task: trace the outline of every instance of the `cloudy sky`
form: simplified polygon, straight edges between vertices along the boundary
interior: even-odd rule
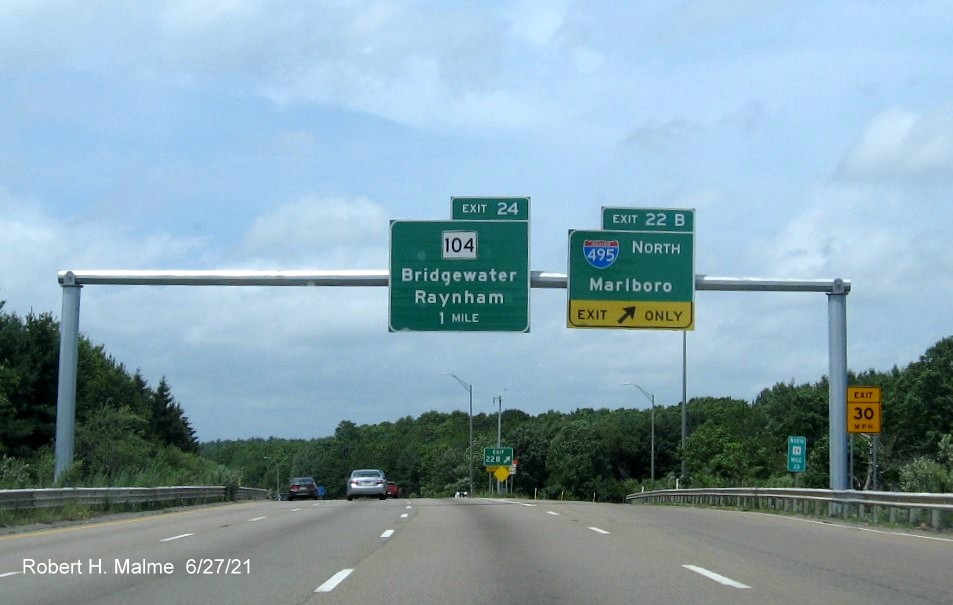
[[[270,2],[254,0],[170,0],[145,3],[89,0],[0,0],[0,299],[15,313],[61,311],[57,271],[68,269],[387,269],[390,219],[448,219],[451,195],[531,196],[531,268],[566,273],[568,229],[598,229],[601,206],[695,208],[696,273],[718,276],[852,280],[848,304],[848,366],[854,370],[902,368],[951,331],[953,182],[953,8],[937,2],[769,2],[740,0],[657,2]],[[473,383],[474,412],[495,412],[494,396],[530,413],[591,407],[647,407],[648,400],[623,382],[637,382],[666,406],[681,401],[681,332],[566,329],[566,290],[532,290],[530,334],[387,333],[387,288],[84,287],[82,292],[81,331],[155,386],[165,375],[201,439],[328,436],[342,420],[369,423],[467,408],[467,392],[441,371]],[[687,334],[689,396],[730,396],[748,400],[777,382],[813,382],[827,374],[827,300],[824,294],[702,292],[696,294],[696,330]]]

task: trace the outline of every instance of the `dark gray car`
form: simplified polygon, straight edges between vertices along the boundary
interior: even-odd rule
[[[318,499],[318,487],[315,481],[312,477],[297,477],[292,479],[288,489],[288,500],[292,501],[297,498],[305,498]]]

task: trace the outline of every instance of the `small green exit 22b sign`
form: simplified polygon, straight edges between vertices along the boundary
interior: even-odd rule
[[[484,466],[507,465],[513,465],[513,448],[509,447],[507,448],[484,448]]]

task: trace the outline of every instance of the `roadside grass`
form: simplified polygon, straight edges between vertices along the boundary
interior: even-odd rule
[[[84,504],[71,503],[60,507],[56,507],[36,509],[0,510],[0,527],[6,528],[36,525],[49,525],[69,521],[81,521],[90,519],[103,513],[102,507],[94,508]]]

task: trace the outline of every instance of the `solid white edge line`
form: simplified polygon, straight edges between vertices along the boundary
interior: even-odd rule
[[[741,589],[749,589],[751,587],[701,567],[686,564],[681,566],[683,567],[724,585]]]
[[[596,527],[591,527],[593,526],[587,528],[599,534],[607,535],[611,533],[607,531]]]
[[[909,534],[898,532],[887,531],[861,527],[854,528],[861,531],[894,536],[902,536],[920,539],[944,542],[953,542],[953,539],[915,534]]]
[[[928,540],[953,543],[953,539],[947,538],[879,529],[856,526],[838,523],[831,521],[812,519],[800,518],[761,512],[762,513],[752,513],[775,518],[807,523],[836,528],[860,531],[893,536],[905,537]]]
[[[248,522],[254,522],[266,519],[268,517],[264,516],[259,516],[261,517],[257,517],[249,519]]]
[[[158,540],[161,542],[168,542],[179,539],[195,535],[192,533],[185,533],[187,534],[183,534],[166,538]]]
[[[21,574],[24,572],[20,571],[15,571],[13,572],[9,572],[0,574],[0,578],[8,577],[11,576]]]
[[[538,505],[531,503],[526,503],[513,500],[509,499],[496,498],[492,498],[484,497],[483,500],[501,503],[506,504],[516,504],[527,507],[535,507]]]
[[[395,532],[396,531],[392,529],[388,529],[382,533],[380,537],[383,538],[390,538]]]
[[[352,569],[343,569],[335,574],[325,582],[314,590],[315,593],[324,592],[330,592],[348,577],[354,570]]]

